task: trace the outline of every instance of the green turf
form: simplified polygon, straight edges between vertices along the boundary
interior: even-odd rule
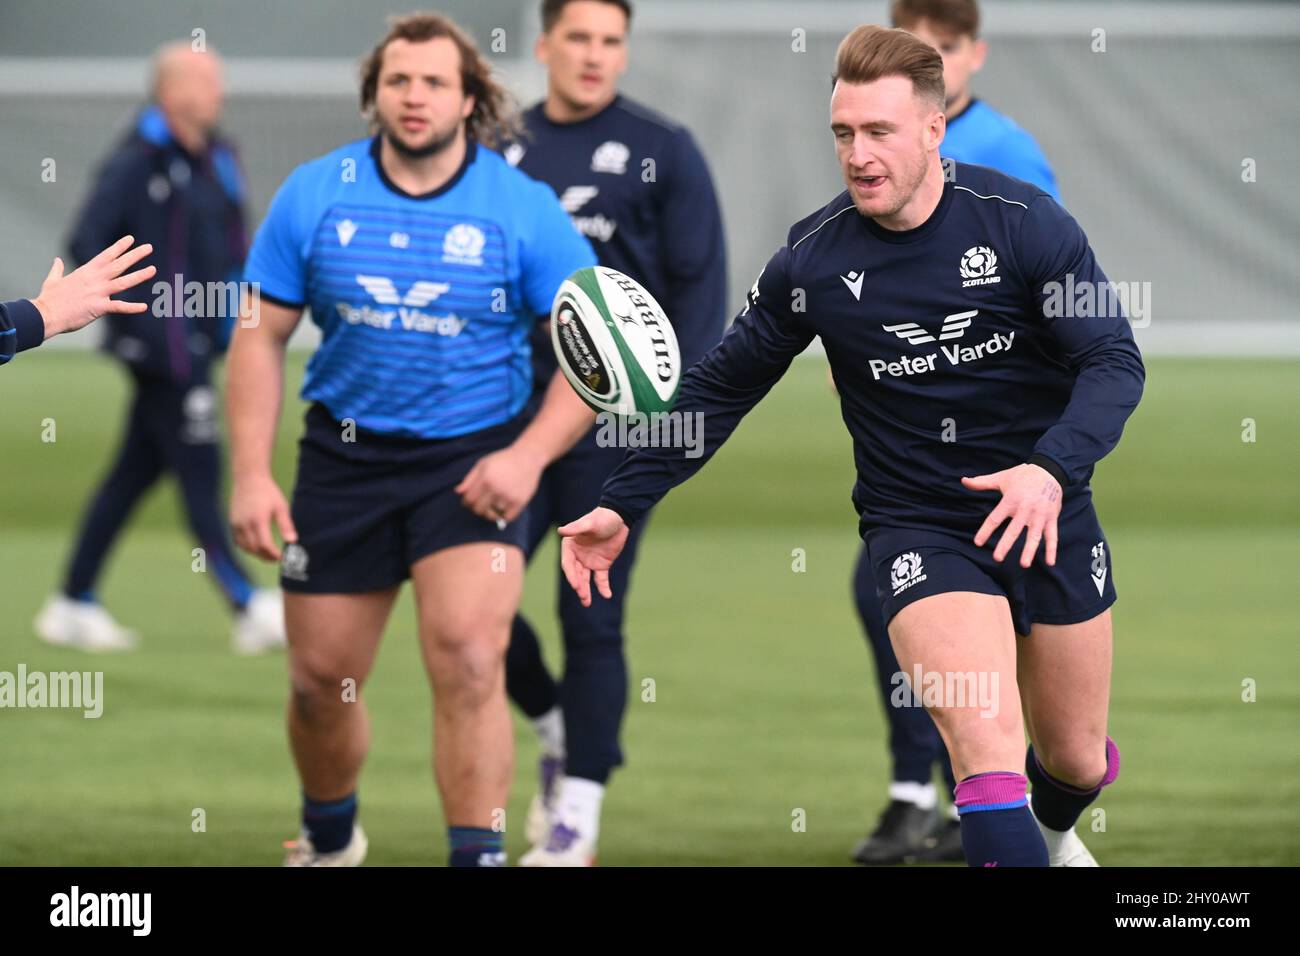
[[[848,440],[818,361],[800,362],[699,477],[667,499],[642,549],[630,618],[631,695],[624,742],[630,760],[608,793],[601,850],[602,864],[841,864],[882,804],[887,758],[869,659],[850,609],[848,573],[855,553]],[[145,632],[145,648],[134,655],[90,658],[37,643],[28,622],[58,578],[76,515],[110,455],[123,414],[124,380],[105,360],[82,354],[52,352],[22,357],[0,375],[0,670],[104,670],[105,710],[99,721],[56,710],[0,710],[0,864],[273,864],[295,830],[296,787],[282,728],[284,659],[237,659],[228,652],[229,622],[211,582],[194,572],[173,488],[153,493],[115,554],[100,594],[119,618]],[[1099,469],[1096,498],[1114,551],[1119,600],[1111,729],[1126,757],[1121,782],[1105,794],[1106,831],[1084,835],[1103,864],[1294,864],[1300,862],[1300,597],[1300,366],[1294,362],[1151,361],[1147,395],[1118,452]],[[444,840],[428,763],[430,708],[407,595],[399,607],[368,690],[375,739],[360,791],[375,864],[425,864],[444,859]],[[528,582],[526,605],[558,661],[550,549]],[[524,731],[510,810],[512,855],[525,849],[518,825],[531,790],[534,740]],[[276,455],[279,476],[290,482],[300,408],[292,402]],[[1244,418],[1255,419],[1257,442],[1241,441]],[[1240,700],[1246,678],[1257,681],[1257,702]],[[206,833],[190,830],[195,807],[206,812]],[[42,442],[43,419],[54,419],[58,441]],[[806,552],[806,573],[790,570],[795,548]],[[806,832],[792,831],[794,811],[806,812]],[[655,701],[641,700],[642,681],[654,680]]]

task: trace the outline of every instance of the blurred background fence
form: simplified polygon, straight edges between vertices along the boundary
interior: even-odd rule
[[[982,4],[989,57],[975,90],[1035,135],[1056,169],[1065,204],[1082,223],[1111,279],[1151,283],[1150,325],[1137,333],[1147,352],[1216,355],[1300,355],[1300,193],[1293,187],[1300,141],[1300,7],[1293,3],[1105,2],[986,2]],[[5,0],[0,12],[0,290],[10,297],[34,292],[87,190],[92,171],[145,97],[150,53],[161,43],[203,30],[207,43],[227,57],[230,96],[225,127],[239,142],[250,180],[252,217],[258,222],[277,186],[295,165],[366,132],[356,106],[356,62],[382,32],[383,15],[410,10],[407,4],[345,0],[148,0],[87,4],[73,0]],[[836,44],[858,22],[886,22],[888,3],[829,0],[640,0],[633,25],[631,65],[624,90],[688,125],[704,148],[719,188],[728,232],[733,306],[794,221],[824,204],[841,189],[827,126],[829,79]],[[493,59],[525,105],[541,95],[545,78],[530,54],[539,23],[533,0],[445,0],[436,6],[468,27]],[[95,329],[68,338],[70,347],[94,343]]]

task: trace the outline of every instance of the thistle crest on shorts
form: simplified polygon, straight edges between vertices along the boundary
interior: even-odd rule
[[[303,546],[295,542],[287,544],[283,552],[281,562],[281,573],[284,578],[297,581],[306,582],[308,578],[309,555]]]

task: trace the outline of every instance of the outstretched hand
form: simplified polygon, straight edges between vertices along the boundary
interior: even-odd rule
[[[618,514],[610,509],[598,507],[580,518],[557,529],[561,537],[561,566],[566,578],[577,594],[584,608],[591,605],[591,577],[594,572],[597,589],[605,599],[613,598],[609,578],[609,569],[622,551],[630,531]]]
[[[116,300],[110,297],[135,286],[153,276],[156,270],[152,265],[124,275],[125,271],[150,254],[154,249],[149,243],[131,249],[134,240],[133,236],[125,236],[74,271],[64,276],[64,263],[59,257],[55,259],[37,297],[32,300],[44,320],[47,339],[57,334],[78,330],[105,314],[136,314],[144,312],[148,307],[145,303]]]
[[[1040,466],[1026,463],[995,473],[961,479],[964,486],[970,490],[997,491],[1002,494],[1001,500],[985,520],[974,538],[975,546],[982,547],[1004,521],[1010,520],[993,554],[994,560],[1001,562],[1011,549],[1022,531],[1028,532],[1019,564],[1026,569],[1030,566],[1041,541],[1045,546],[1045,560],[1050,567],[1056,563],[1058,534],[1057,521],[1062,505],[1062,488],[1053,476]]]

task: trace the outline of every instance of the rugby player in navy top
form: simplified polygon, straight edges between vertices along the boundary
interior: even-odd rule
[[[649,290],[672,321],[686,369],[719,340],[725,321],[725,250],[720,210],[705,161],[688,130],[619,93],[616,85],[627,64],[631,5],[624,0],[543,0],[536,54],[548,71],[547,96],[524,114],[524,135],[504,151],[508,160],[553,188],[578,229],[590,239],[601,263],[633,277]],[[537,729],[542,750],[539,791],[530,807],[525,829],[534,848],[520,860],[522,866],[588,865],[596,855],[603,795],[611,770],[622,763],[619,735],[627,694],[623,623],[632,567],[645,520],[634,529],[613,572],[614,597],[583,608],[561,578],[556,596],[565,650],[564,669],[558,684],[546,667],[536,633],[521,615],[515,618],[507,661],[507,691]],[[586,513],[598,503],[602,484],[620,460],[622,449],[601,441],[600,424],[546,470],[529,510],[528,554],[532,554],[552,528]],[[547,327],[539,327],[533,349],[537,400],[557,369]]]
[[[825,344],[853,442],[857,476],[853,496],[900,669],[924,683],[914,689],[939,726],[953,763],[964,855],[972,866],[1044,865],[1074,855],[1074,822],[1119,771],[1119,752],[1106,733],[1114,591],[1110,550],[1093,508],[1089,483],[1096,462],[1114,447],[1141,394],[1145,372],[1129,326],[1113,294],[1078,313],[1061,307],[1061,284],[1111,289],[1076,221],[1044,191],[984,167],[957,164],[947,180],[939,152],[945,128],[942,60],[936,50],[905,31],[862,25],[838,48],[830,123],[848,190],[796,226],[756,280],[744,309],[720,344],[684,375],[676,410],[705,415],[705,454],[691,459],[670,448],[633,449],[606,483],[599,507],[561,530],[563,571],[585,605],[591,601],[591,580],[608,597],[610,567],[636,521],[661,497],[700,467],[816,336]],[[966,674],[979,677],[988,694],[966,694]]]
[[[80,329],[104,314],[139,314],[148,307],[145,303],[117,300],[110,297],[154,276],[155,268],[151,266],[123,275],[126,270],[152,252],[152,245],[146,244],[132,248],[133,237],[125,236],[72,272],[64,276],[64,261],[56,257],[36,298],[0,302],[0,366],[7,364],[17,352],[34,348],[55,335]]]
[[[286,858],[287,865],[357,865],[365,855],[366,839],[357,822],[357,784],[369,737],[367,712],[358,698],[403,579],[414,582],[420,643],[434,694],[434,770],[446,817],[452,866],[504,865],[504,809],[512,776],[513,738],[504,687],[504,654],[523,585],[525,522],[520,519],[544,469],[590,429],[594,417],[557,373],[536,416],[531,415],[530,333],[567,275],[596,261],[549,188],[511,167],[493,149],[509,124],[505,94],[469,38],[445,17],[419,14],[397,20],[363,65],[361,103],[378,133],[295,169],[279,190],[251,250],[246,278],[260,287],[260,321],[237,331],[231,351],[228,394],[234,473],[231,520],[239,546],[280,564],[289,639],[289,737],[302,785],[302,836]],[[291,508],[271,475],[271,458],[283,387],[285,345],[306,305],[323,336],[309,363],[302,393],[310,402]]]
[[[955,783],[947,753],[933,720],[920,708],[894,705],[900,671],[885,626],[868,551],[862,547],[854,572],[855,604],[875,660],[878,682],[888,726],[892,776],[889,788],[890,800],[873,831],[854,848],[853,857],[858,863],[879,865],[911,860],[919,863],[963,860],[956,806],[950,804],[940,816],[936,789],[930,777],[937,766],[951,795]],[[895,0],[891,8],[892,25],[907,30],[937,49],[943,58],[946,128],[940,155],[959,162],[987,166],[1033,184],[1060,201],[1052,168],[1032,136],[972,93],[972,77],[984,65],[988,43],[979,36],[979,10],[975,0]],[[1091,859],[1084,853],[1081,862]]]

